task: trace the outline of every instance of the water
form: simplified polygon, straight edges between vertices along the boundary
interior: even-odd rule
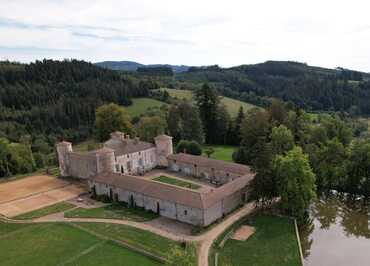
[[[310,207],[310,218],[306,225],[300,228],[300,234],[303,253],[305,262],[305,266],[370,266],[370,229],[369,225],[370,219],[370,212],[369,203],[366,203],[362,200],[356,200],[350,199],[342,194],[323,195]]]

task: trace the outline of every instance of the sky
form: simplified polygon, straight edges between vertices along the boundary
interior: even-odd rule
[[[216,64],[226,67],[243,64],[252,64],[272,60],[287,60],[303,62],[311,65],[334,68],[339,66],[352,69],[370,72],[370,1],[350,0],[352,1],[332,0],[239,0],[116,0],[0,0],[0,60],[28,62],[45,58],[59,59],[74,58],[94,62],[110,60],[130,60],[146,64],[159,63],[194,65],[207,65]]]

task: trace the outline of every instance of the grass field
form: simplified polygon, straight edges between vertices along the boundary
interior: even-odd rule
[[[166,105],[166,103],[154,99],[148,98],[132,98],[133,104],[127,107],[125,107],[129,114],[130,114],[131,118],[136,116],[140,116],[140,115],[145,113],[146,112],[148,108],[155,107],[161,107],[162,105]]]
[[[26,219],[33,219],[45,216],[51,214],[60,212],[68,210],[76,206],[72,204],[67,202],[61,202],[56,204],[43,208],[17,216],[16,215],[15,219],[25,220]]]
[[[233,99],[226,97],[222,97],[221,99],[221,103],[225,105],[227,109],[231,116],[235,117],[237,114],[241,106],[243,107],[244,111],[246,111],[252,108],[256,107],[257,106],[251,104]],[[171,89],[163,88],[160,90],[167,90],[171,97],[175,97],[178,99],[182,99],[191,100],[193,99],[193,95],[192,91],[188,90]]]
[[[223,248],[216,248],[219,254],[219,265],[222,266],[228,265],[249,266],[269,266],[273,265],[296,266],[301,266],[300,263],[299,250],[293,221],[287,218],[274,216],[262,215],[257,215],[250,218],[244,223],[256,227],[256,231],[247,241],[240,241],[231,239],[227,240]]]
[[[172,245],[176,245],[176,242],[149,232],[138,229],[124,225],[117,224],[99,223],[76,223],[77,225],[82,227],[86,229],[105,236],[115,240],[121,241],[129,244],[135,247],[143,249],[153,254],[160,256],[165,257],[168,251]]]
[[[109,266],[122,265],[123,260],[125,265],[132,266],[141,265],[145,266],[160,265],[161,264],[140,254],[124,248],[115,244],[111,241],[103,239],[72,226],[68,224],[60,223],[44,224],[12,224],[0,223],[0,259],[1,265],[14,266],[26,265],[30,266],[51,265],[82,265],[93,266],[104,265]],[[120,232],[126,235],[118,236],[124,239],[125,237],[132,240],[133,234],[130,235],[130,230]],[[145,247],[145,242],[141,244]],[[94,227],[95,223],[90,225]],[[143,232],[134,232],[138,234]]]
[[[73,210],[69,211],[65,213],[65,217],[72,218],[91,218],[114,219],[119,219],[130,220],[138,222],[142,222],[151,220],[159,216],[155,213],[144,211],[146,210],[135,208],[129,208],[121,204],[111,204],[103,207],[87,209],[81,208],[77,208]]]
[[[195,190],[200,188],[200,186],[192,183],[181,180],[178,179],[165,176],[160,176],[153,179],[154,180],[160,182],[169,184],[174,185],[181,187],[183,187],[193,189]]]
[[[232,154],[236,151],[237,147],[224,145],[203,145],[202,148],[203,152],[203,156],[208,156],[205,154],[205,150],[211,148],[215,151],[214,152],[210,157],[210,158],[220,160],[231,162],[233,161],[232,158]]]

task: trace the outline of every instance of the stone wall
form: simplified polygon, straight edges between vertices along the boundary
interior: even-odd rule
[[[195,177],[202,178],[206,179],[213,183],[216,183],[221,185],[229,182],[236,178],[240,177],[240,175],[235,173],[212,169],[204,167],[198,166],[195,165],[197,164],[190,164],[178,162],[176,162],[173,160],[169,160],[169,170],[177,172],[181,172],[187,175]]]
[[[112,188],[113,196],[116,194],[118,195],[118,200],[130,204],[134,203],[134,205],[138,207],[142,207],[147,210],[157,213],[159,208],[159,214],[162,216],[173,219],[183,222],[195,225],[202,226],[204,223],[204,215],[203,210],[186,206],[172,202],[150,197],[142,194],[130,191],[124,190],[120,188],[111,187],[107,185],[91,181],[89,181],[90,191],[95,185],[95,190],[98,195],[105,195],[110,196],[110,191]]]
[[[137,173],[148,171],[156,167],[157,163],[157,158],[156,149],[154,146],[153,148],[133,153],[121,155],[116,157],[115,169],[114,170],[115,172],[127,174],[139,174]]]

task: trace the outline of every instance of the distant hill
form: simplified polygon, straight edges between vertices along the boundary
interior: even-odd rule
[[[180,65],[160,64],[151,64],[147,65],[131,61],[102,61],[104,62],[99,62],[95,63],[95,65],[108,69],[116,70],[129,71],[135,71],[139,68],[146,67],[150,68],[151,67],[170,67],[173,71],[175,73],[179,73],[188,71],[189,67],[190,66]]]

